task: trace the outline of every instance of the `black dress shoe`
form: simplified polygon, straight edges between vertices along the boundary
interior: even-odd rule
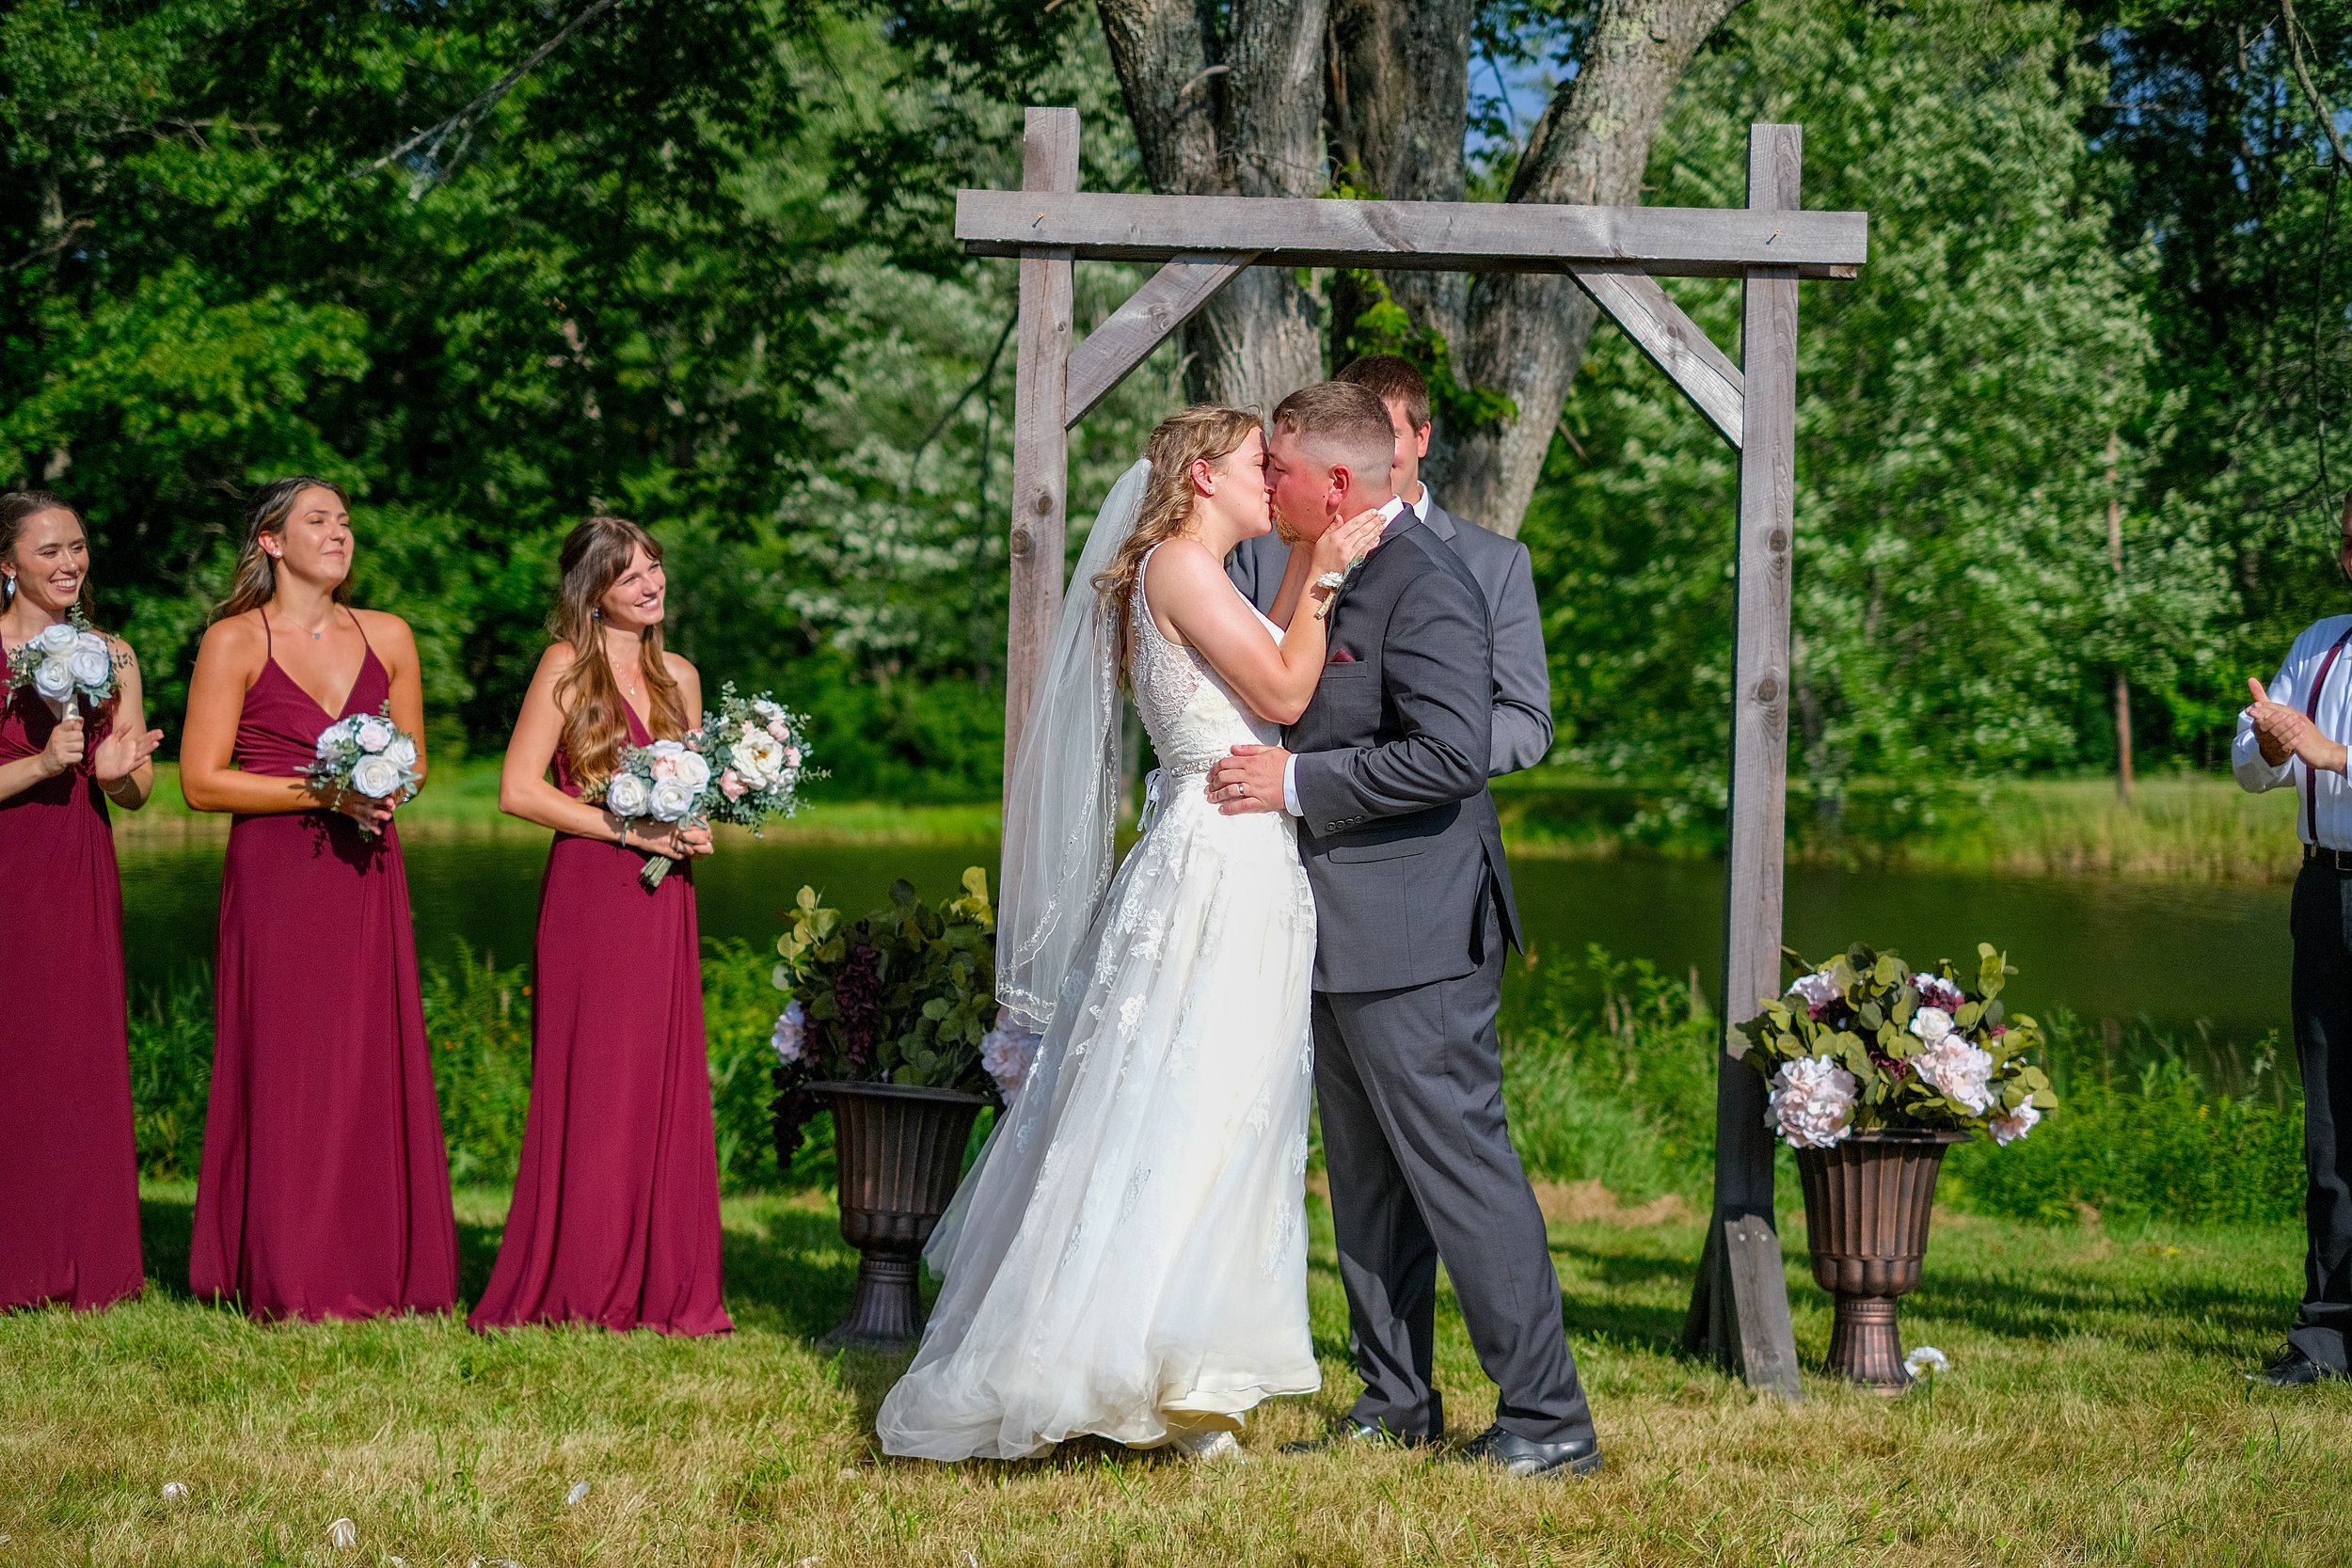
[[[2262,1370],[2245,1374],[2249,1380],[2280,1388],[2309,1387],[2324,1381],[2345,1379],[2346,1373],[2315,1361],[2298,1347],[2290,1342]]]
[[[1536,1442],[1496,1426],[1491,1427],[1459,1449],[1454,1457],[1461,1463],[1494,1465],[1519,1478],[1583,1476],[1601,1470],[1604,1462],[1596,1437],[1555,1443]]]
[[[1341,1419],[1320,1437],[1283,1444],[1279,1451],[1285,1454],[1309,1454],[1357,1448],[1397,1447],[1426,1447],[1430,1440],[1395,1433],[1384,1426],[1363,1422],[1349,1416]]]

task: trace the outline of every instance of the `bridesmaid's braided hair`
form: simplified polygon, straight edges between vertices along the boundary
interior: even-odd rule
[[[1167,419],[1152,431],[1146,448],[1151,468],[1137,521],[1107,568],[1093,579],[1093,587],[1104,598],[1104,610],[1115,618],[1119,670],[1123,680],[1132,650],[1131,602],[1139,590],[1143,558],[1158,544],[1182,534],[1190,520],[1195,498],[1189,470],[1196,461],[1216,462],[1234,452],[1263,422],[1256,413],[1214,405],[1193,405]]]
[[[78,509],[55,494],[40,489],[0,493],[0,560],[13,556],[25,522],[41,512],[56,510],[67,512],[87,531],[87,522]],[[11,607],[17,590],[15,574],[0,575],[0,612]],[[87,577],[79,598],[86,615],[88,611],[90,597]]]
[[[594,798],[610,779],[629,738],[625,700],[604,652],[597,609],[602,596],[628,569],[634,549],[642,547],[654,563],[663,560],[660,545],[637,522],[600,515],[580,523],[565,539],[560,553],[561,580],[548,628],[551,636],[572,646],[574,660],[556,685],[555,697],[564,720],[562,744],[573,776],[586,797]],[[663,657],[662,626],[648,626],[641,641],[641,669],[651,708],[646,721],[654,738],[680,738],[687,730],[684,698]]]
[[[341,485],[311,475],[294,475],[267,482],[252,496],[246,507],[247,535],[238,559],[230,594],[215,611],[215,620],[227,620],[272,603],[277,592],[278,562],[262,546],[263,537],[282,533],[303,491],[315,488],[329,491],[347,511],[350,497]],[[348,605],[348,576],[331,591],[333,603]]]

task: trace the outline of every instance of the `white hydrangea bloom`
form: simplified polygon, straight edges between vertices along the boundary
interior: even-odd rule
[[[2028,1099],[2013,1111],[1992,1117],[1987,1125],[1995,1145],[2005,1146],[2026,1136],[2041,1118],[2042,1113]]]
[[[1850,1135],[1858,1085],[1852,1074],[1825,1055],[1784,1063],[1772,1079],[1766,1119],[1766,1127],[1795,1148],[1830,1148]]]

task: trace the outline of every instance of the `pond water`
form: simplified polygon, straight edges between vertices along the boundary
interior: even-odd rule
[[[2026,1011],[2066,1006],[2090,1022],[2148,1022],[2175,1034],[2224,1081],[2234,1079],[2268,1032],[2287,1029],[2287,886],[1797,870],[1788,876],[1786,932],[1790,944],[1820,958],[1858,938],[1899,950],[1915,963],[1945,956],[1969,961],[1979,940],[2005,946],[2021,972],[2010,994]],[[1683,974],[1694,964],[1710,991],[1720,983],[1723,871],[1715,863],[1515,859],[1518,896],[1535,950],[1548,961],[1581,962],[1588,943]],[[903,876],[930,897],[950,893],[966,864],[996,865],[993,847],[846,847],[753,841],[733,838],[695,870],[703,933],[766,946],[803,882],[851,916],[881,904],[893,879]],[[405,849],[420,945],[424,957],[447,957],[460,942],[504,963],[530,959],[547,839],[532,832],[487,836],[412,836]],[[135,987],[167,981],[212,958],[222,841],[125,842],[126,956]]]

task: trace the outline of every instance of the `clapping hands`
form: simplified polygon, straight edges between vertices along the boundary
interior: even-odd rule
[[[2273,768],[2298,756],[2313,770],[2342,772],[2345,769],[2346,747],[2326,738],[2309,718],[2292,706],[2272,701],[2259,679],[2249,678],[2248,683],[2252,699],[2245,710],[2252,724],[2261,754]]]

